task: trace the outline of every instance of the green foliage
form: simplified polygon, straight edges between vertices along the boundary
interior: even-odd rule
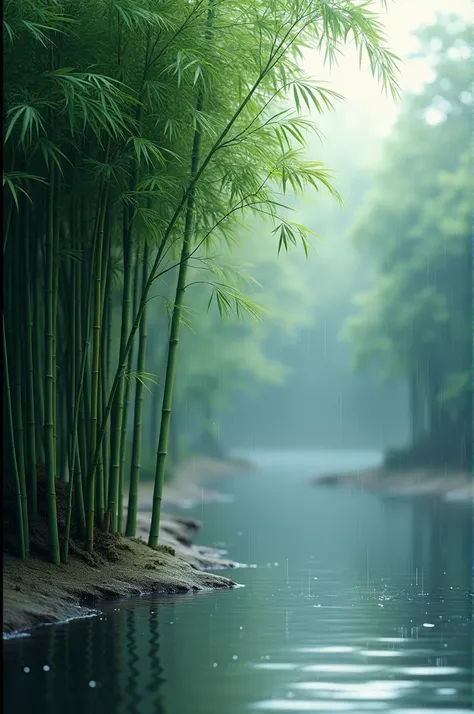
[[[471,108],[467,92],[470,80],[469,70],[463,59],[469,48],[468,29],[448,31],[449,22],[441,20],[438,25],[420,31],[421,51],[432,58],[434,77],[419,94],[408,99],[392,138],[387,144],[385,159],[374,189],[363,208],[353,236],[360,247],[370,252],[375,267],[371,290],[355,299],[359,311],[346,323],[345,336],[355,344],[355,366],[361,368],[375,360],[386,377],[403,376],[409,380],[412,417],[412,436],[414,443],[421,439],[443,444],[444,452],[437,451],[437,459],[467,466],[470,462],[471,386],[466,376],[469,370],[471,349],[472,266],[471,225],[472,180],[469,141]]]
[[[143,351],[146,344],[146,309],[155,289],[172,304],[171,339],[163,350],[172,356],[164,379],[166,403],[170,405],[180,323],[187,318],[183,293],[210,289],[202,298],[212,314],[259,317],[261,311],[242,283],[214,258],[214,249],[237,244],[242,223],[256,217],[268,220],[268,232],[276,227],[282,250],[299,241],[307,252],[309,230],[287,220],[283,194],[322,189],[337,197],[330,172],[320,163],[307,161],[302,149],[312,125],[301,113],[313,107],[318,114],[330,109],[339,95],[305,76],[298,63],[306,48],[316,48],[332,63],[347,42],[355,42],[385,89],[397,92],[395,63],[372,3],[298,0],[222,0],[82,0],[76,1],[10,0],[5,7],[4,151],[6,299],[5,317],[9,363],[18,365],[19,382],[15,387],[18,406],[28,383],[44,386],[44,395],[35,392],[33,404],[41,438],[38,449],[46,452],[51,558],[59,561],[55,482],[67,463],[76,476],[69,479],[71,508],[73,487],[80,489],[87,515],[87,548],[93,550],[94,526],[120,528],[126,447],[127,407],[133,387],[150,379],[145,364],[135,365],[133,348],[140,325]],[[19,333],[29,322],[27,304],[35,304],[37,334],[32,355],[20,362]],[[10,277],[27,246],[32,256],[31,279],[21,282]],[[183,280],[194,259],[203,261],[210,280]],[[19,455],[23,457],[22,413],[14,415]],[[66,529],[62,559],[67,559],[69,533]],[[156,301],[157,311],[166,315],[165,301]],[[144,260],[144,276],[137,279],[139,261]],[[176,289],[164,283],[167,274],[176,281]],[[141,258],[147,249],[151,260]],[[161,463],[167,453],[159,450]]]

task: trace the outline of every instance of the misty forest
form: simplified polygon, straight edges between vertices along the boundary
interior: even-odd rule
[[[27,710],[156,714],[237,714],[246,711],[370,711],[397,712],[470,711],[472,659],[469,631],[472,558],[472,120],[470,26],[461,3],[415,10],[395,0],[5,0],[3,23],[4,95],[3,208],[3,411],[4,703],[7,713]]]

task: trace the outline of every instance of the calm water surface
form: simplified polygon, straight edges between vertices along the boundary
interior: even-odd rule
[[[151,597],[105,604],[102,616],[59,626],[38,628],[31,637],[4,642],[4,704],[6,713],[163,714],[239,714],[247,711],[388,713],[392,714],[465,713],[472,711],[471,543],[472,525],[469,507],[443,506],[424,500],[387,501],[357,490],[315,488],[308,484],[308,474],[320,469],[334,471],[370,465],[373,454],[345,454],[302,455],[292,470],[290,456],[261,457],[262,470],[223,481],[220,487],[235,495],[235,503],[204,505],[189,514],[204,519],[200,540],[229,550],[230,556],[258,567],[234,571],[232,576],[246,587],[228,591],[168,597]]]

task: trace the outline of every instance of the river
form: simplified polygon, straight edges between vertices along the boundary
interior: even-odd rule
[[[373,453],[322,453],[318,454],[259,454],[260,469],[221,481],[218,487],[234,495],[233,503],[201,505],[188,513],[204,521],[199,542],[227,548],[231,558],[257,566],[229,573],[244,586],[235,590],[104,603],[100,616],[63,625],[39,627],[30,636],[4,642],[3,693],[6,714],[219,714],[241,714],[252,711],[385,713],[390,714],[467,713],[472,709],[472,631],[471,574],[472,517],[469,507],[421,499],[387,500],[361,491],[310,485],[308,476],[316,470],[338,471],[366,467],[374,458]]]

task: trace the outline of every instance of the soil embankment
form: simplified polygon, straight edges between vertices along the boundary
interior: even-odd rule
[[[57,567],[47,561],[48,542],[44,490],[39,482],[39,514],[32,522],[30,533],[31,556],[23,563],[17,556],[15,506],[15,493],[4,493],[3,543],[4,547],[3,592],[3,633],[10,633],[26,630],[39,624],[59,622],[92,614],[92,607],[101,600],[137,596],[147,593],[172,593],[234,587],[235,583],[231,579],[202,571],[236,567],[240,565],[224,558],[225,552],[193,543],[201,523],[192,519],[162,514],[160,529],[160,548],[155,551],[146,546],[151,516],[149,489],[145,486],[140,494],[140,505],[137,520],[137,538],[127,538],[96,531],[94,555],[87,554],[78,540],[71,537],[69,563]],[[187,505],[199,497],[204,500],[219,500],[214,492],[203,491],[201,476],[224,475],[243,469],[237,465],[199,461],[189,463],[167,490],[166,503],[173,506]],[[61,533],[64,529],[67,489],[65,484],[58,483],[58,520]]]
[[[234,585],[233,580],[197,570],[178,556],[162,548],[155,551],[138,541],[111,535],[102,548],[98,549],[95,564],[90,564],[76,555],[72,556],[68,564],[57,567],[34,555],[25,564],[12,556],[4,557],[3,586],[3,631],[7,633],[27,629],[39,624],[58,622],[87,615],[92,612],[90,608],[101,600],[142,595],[146,593],[172,593],[215,588],[228,588]]]
[[[473,482],[468,473],[439,470],[428,468],[408,469],[402,470],[379,467],[380,468],[366,469],[349,473],[316,475],[311,479],[315,485],[334,485],[376,492],[388,496],[396,497],[411,496],[435,496],[447,501],[469,504],[473,502]]]

